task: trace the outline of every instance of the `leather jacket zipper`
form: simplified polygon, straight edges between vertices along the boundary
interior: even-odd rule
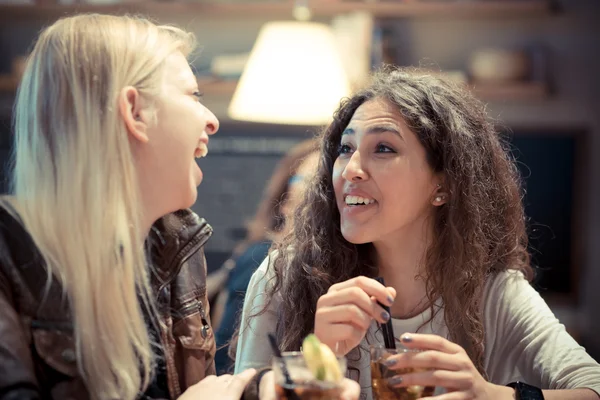
[[[201,333],[202,336],[205,340],[208,336],[211,328],[206,318],[206,314],[203,305],[202,301],[199,301],[199,306],[202,324]]]
[[[199,310],[200,315],[202,324],[201,333],[202,336],[205,340],[208,336],[211,328],[207,320],[205,309],[201,300],[195,299],[181,309],[181,315],[183,319],[186,315],[188,311]],[[205,296],[202,294],[202,298]]]

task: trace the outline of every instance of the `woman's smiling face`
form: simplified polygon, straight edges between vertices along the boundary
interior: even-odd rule
[[[356,244],[400,239],[406,235],[419,234],[425,221],[439,204],[434,200],[439,178],[434,172],[428,162],[426,152],[416,136],[407,126],[402,116],[395,106],[387,100],[377,98],[365,102],[358,107],[341,137],[338,157],[335,162],[332,175],[337,205],[340,212],[341,231],[345,239]]]

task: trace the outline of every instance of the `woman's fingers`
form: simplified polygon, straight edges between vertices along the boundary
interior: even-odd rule
[[[358,344],[362,339],[366,331],[348,323],[332,323],[323,326],[326,332],[322,331],[317,327],[315,330],[315,335],[323,342],[327,343],[335,352],[335,343],[347,341]]]
[[[452,392],[430,397],[425,397],[420,400],[470,400],[473,398],[470,394],[463,392]]]
[[[404,346],[411,349],[430,350],[435,350],[446,353],[451,354],[464,353],[463,348],[457,344],[450,341],[438,335],[428,334],[420,334],[406,333],[401,336],[401,341]]]
[[[428,351],[414,352],[409,352],[391,356],[381,363],[392,370],[399,370],[407,368],[432,369],[436,369],[454,371],[462,370],[464,366],[460,364],[462,360],[454,355],[432,350],[426,350]]]
[[[231,377],[228,381],[227,385],[230,392],[237,398],[241,397],[244,390],[256,373],[256,369],[248,369],[240,373]]]
[[[461,390],[470,389],[472,386],[472,374],[463,371],[427,370],[429,371],[415,372],[396,376],[388,379],[388,384],[394,387],[406,387],[415,385],[422,386],[429,386],[442,387],[451,390]]]
[[[350,324],[361,330],[365,331],[370,327],[372,319],[370,315],[366,313],[358,307],[352,304],[322,308],[317,310],[317,317],[323,322],[330,324]]]
[[[360,396],[361,392],[360,385],[356,382],[350,379],[344,378],[342,385],[342,390],[341,399],[346,400],[358,400]]]
[[[218,379],[223,376],[226,376],[224,375],[218,377],[215,375],[211,375],[207,376],[201,381],[205,383],[210,383],[217,380]],[[229,376],[231,375],[226,375]]]
[[[437,399],[456,400],[466,398],[489,398],[489,385],[477,370],[465,350],[460,346],[440,336],[423,334],[403,334],[400,339],[404,345],[409,348],[421,349],[421,352],[410,352],[399,355],[388,361],[389,368],[394,368],[399,375],[389,378],[388,384],[397,387],[421,386],[440,387],[444,388],[451,393],[430,398]]]
[[[392,305],[395,298],[396,293],[393,288],[388,288],[382,285],[374,279],[361,276],[330,286],[328,293],[338,291],[352,287],[357,287],[363,290],[369,297],[374,296],[376,300],[385,305],[390,306]]]
[[[390,315],[380,306],[365,292],[360,287],[351,287],[328,293],[320,298],[317,305],[317,310],[326,309],[333,309],[340,311],[352,312],[356,313],[356,310],[338,308],[341,306],[355,306],[361,310],[372,318],[383,323],[390,319]]]
[[[392,304],[396,293],[393,289],[387,288],[373,279],[364,277],[357,277],[331,286],[327,293],[318,299],[315,317],[314,332],[319,339],[333,349],[336,353],[345,354],[357,345],[362,339],[374,320],[383,323],[390,319],[390,315],[377,302],[388,305]]]
[[[247,385],[256,373],[256,369],[248,369],[241,373],[233,376],[228,374],[217,376],[212,375],[206,377],[201,381],[188,388],[177,400],[192,400],[206,397],[207,393],[210,395],[211,399],[220,400],[224,400],[239,399]],[[275,398],[274,393],[270,398]]]

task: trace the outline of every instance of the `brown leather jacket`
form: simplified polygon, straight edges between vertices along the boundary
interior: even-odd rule
[[[35,246],[19,222],[11,217],[4,208],[0,207],[0,400],[19,399],[89,399],[89,395],[79,375],[76,360],[70,313],[67,302],[63,300],[61,288],[56,284],[52,286],[46,300],[42,301],[47,275]],[[164,352],[170,397],[175,399],[188,387],[214,372],[215,341],[209,318],[209,307],[206,294],[206,268],[203,246],[212,233],[212,226],[189,210],[183,210],[164,217],[154,225],[149,240],[151,259],[158,273],[153,276],[152,285],[156,293],[159,315],[160,337]]]

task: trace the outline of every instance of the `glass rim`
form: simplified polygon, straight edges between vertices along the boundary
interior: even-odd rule
[[[299,351],[284,351],[286,352],[281,352],[281,357],[276,356],[272,356],[275,358],[279,358],[294,357],[301,356],[303,352]]]
[[[394,348],[396,349],[388,348],[383,344],[377,343],[379,344],[370,344],[370,350],[376,349],[377,350],[385,350],[391,352],[420,352],[425,351],[422,349],[414,349],[408,348],[400,344],[400,347]]]
[[[278,359],[285,358],[283,359],[296,358],[300,358],[304,361],[303,353],[300,351],[284,351],[286,352],[281,352],[281,357],[275,356],[274,354],[273,359]],[[346,357],[344,356],[337,356],[336,354],[336,360],[337,358],[338,362],[342,361],[346,362]]]

